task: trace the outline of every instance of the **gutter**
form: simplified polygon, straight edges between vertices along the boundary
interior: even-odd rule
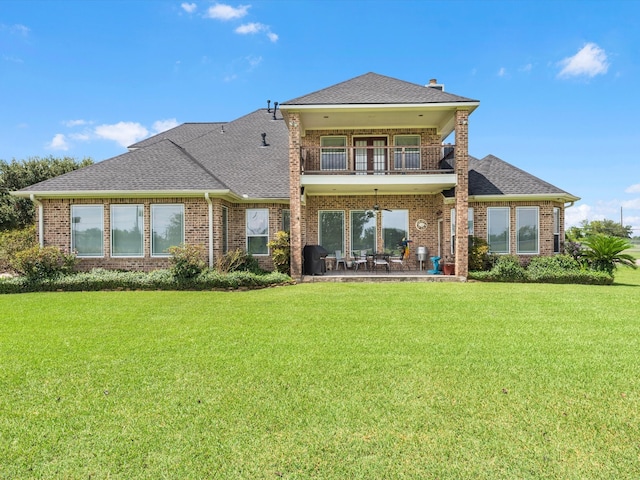
[[[29,198],[38,208],[38,237],[40,248],[44,247],[44,231],[43,204],[35,198],[35,194],[31,193]]]
[[[213,241],[213,208],[212,201],[209,196],[209,192],[205,192],[204,197],[208,205],[208,229],[209,243],[208,247],[209,259],[209,267],[212,268],[213,266],[213,246],[214,248]]]

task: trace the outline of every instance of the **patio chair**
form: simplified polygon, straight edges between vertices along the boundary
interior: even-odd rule
[[[391,267],[397,266],[402,271],[403,271],[405,266],[404,257],[402,256],[393,256],[389,258],[389,262]]]
[[[364,265],[366,269],[367,265],[367,251],[365,250],[361,250],[359,254],[355,254],[355,251],[354,253],[354,257],[355,257],[353,262],[354,264],[354,271],[356,271],[359,269],[360,265]]]
[[[346,272],[347,269],[346,257],[342,256],[342,252],[336,249],[335,254],[336,258],[335,267],[336,271],[338,270],[341,263],[342,263]]]
[[[389,257],[388,255],[380,254],[375,254],[374,257],[373,266],[375,271],[377,271],[378,267],[384,267],[387,273],[390,270]]]

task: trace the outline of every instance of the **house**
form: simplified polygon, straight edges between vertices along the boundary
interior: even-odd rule
[[[187,123],[132,145],[127,153],[31,186],[13,193],[36,202],[39,243],[76,251],[82,268],[153,269],[168,266],[167,247],[183,243],[205,245],[210,266],[229,250],[240,248],[253,254],[266,269],[272,266],[267,243],[280,230],[291,231],[291,274],[296,279],[303,275],[303,246],[320,244],[333,256],[335,252],[350,257],[355,252],[397,251],[403,238],[410,240],[413,250],[425,246],[431,256],[454,257],[458,277],[466,278],[469,242],[455,240],[475,236],[487,239],[492,252],[525,256],[558,254],[563,246],[564,210],[578,198],[492,155],[479,159],[469,156],[468,137],[470,117],[480,102],[446,92],[435,80],[423,86],[373,73],[369,73],[280,104],[274,103],[228,123]],[[446,142],[453,133],[456,145]]]

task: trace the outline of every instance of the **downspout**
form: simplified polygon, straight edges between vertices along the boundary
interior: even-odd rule
[[[37,200],[34,194],[30,194],[30,199],[38,208],[38,233],[39,243],[40,247],[44,247],[44,227],[43,208],[43,204]]]
[[[213,252],[214,243],[213,240],[213,205],[211,200],[209,196],[209,192],[205,192],[204,197],[208,204],[208,226],[209,246],[208,251],[209,249],[209,267],[212,268],[214,267],[213,260],[214,259]]]

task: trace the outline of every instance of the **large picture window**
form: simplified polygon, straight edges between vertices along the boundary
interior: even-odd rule
[[[518,254],[535,254],[539,253],[539,216],[538,207],[516,207],[516,219],[517,241],[516,248]]]
[[[491,253],[509,253],[509,247],[510,227],[509,225],[510,211],[509,207],[490,207],[487,209],[488,235],[487,239]]]
[[[246,234],[247,252],[252,255],[268,255],[268,249],[267,245],[269,236],[269,209],[246,209]]]
[[[319,244],[325,248],[329,253],[330,256],[334,256],[336,251],[345,252],[344,239],[344,211],[319,211]]]
[[[420,156],[420,135],[402,135],[394,137],[395,152],[394,155],[394,169],[420,169],[421,165]]]
[[[144,205],[111,205],[111,256],[116,257],[142,257],[144,254],[143,238],[144,234]]]
[[[360,254],[361,251],[366,250],[371,253],[376,252],[376,217],[372,211],[354,211],[350,211],[351,250]]]
[[[151,246],[152,256],[169,256],[168,249],[173,246],[177,246],[184,243],[184,205],[151,205]]]
[[[409,217],[408,210],[395,210],[391,211],[382,211],[382,236],[384,244],[384,251],[392,253],[394,255],[399,255],[401,251],[401,244],[404,239],[409,239],[408,230],[408,221]]]
[[[321,161],[320,166],[321,170],[346,170],[347,166],[346,143],[346,137],[342,136],[333,136],[329,137],[321,137]]]
[[[102,257],[104,254],[104,207],[101,205],[89,205],[85,206],[77,205],[71,205],[71,249],[76,252],[78,257]]]

